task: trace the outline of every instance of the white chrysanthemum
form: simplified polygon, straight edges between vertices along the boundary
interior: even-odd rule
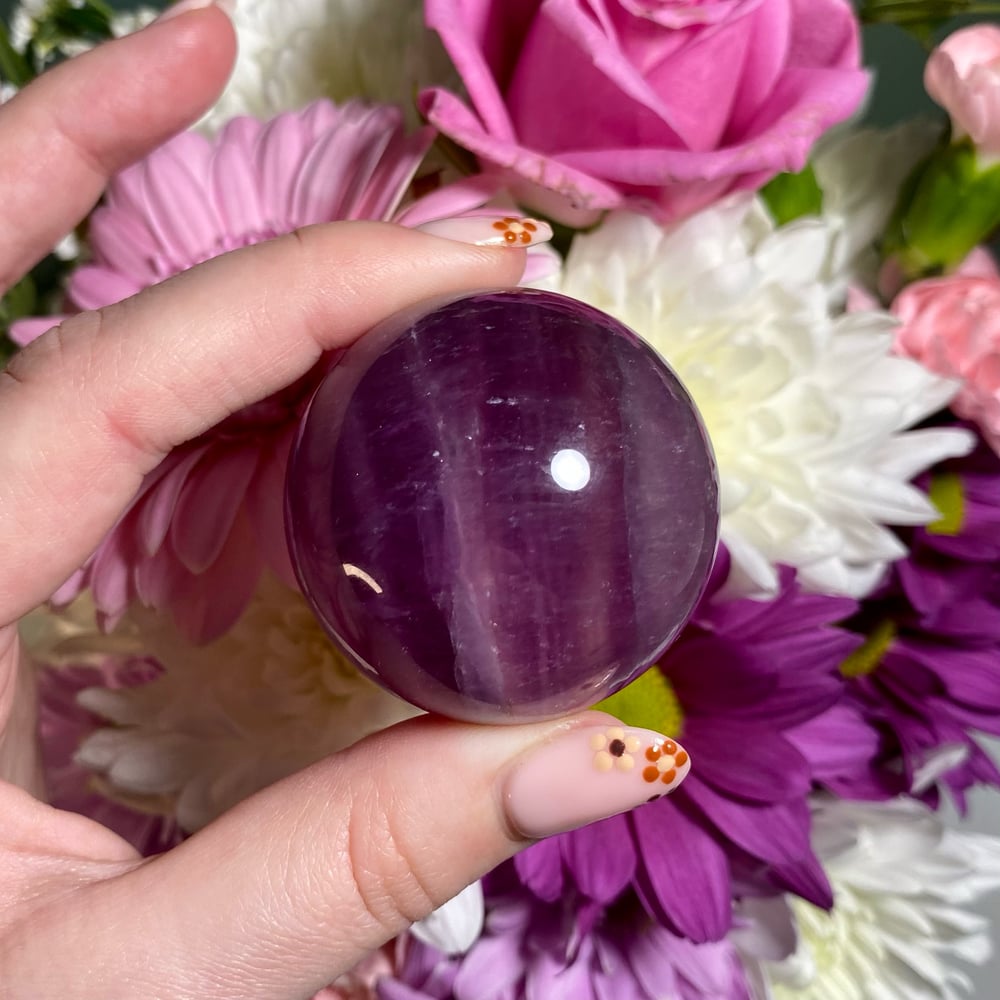
[[[239,0],[233,17],[239,39],[239,54],[231,80],[218,103],[203,120],[202,126],[213,133],[234,116],[247,114],[263,118],[300,107],[322,96],[339,102],[354,97],[401,105],[406,111],[412,125],[417,123],[414,99],[420,88],[435,82],[453,82],[454,71],[436,35],[425,29],[421,0]]]
[[[22,0],[11,16],[10,29],[10,38],[12,46],[17,52],[24,52],[30,42],[34,37],[39,25],[48,15],[53,0]],[[113,13],[110,23],[113,37],[122,37],[136,31],[152,22],[159,12],[155,7],[141,6],[132,11]],[[68,40],[59,44],[60,49],[66,56],[75,56],[93,47],[89,42]],[[73,6],[83,6],[76,2]]]
[[[972,438],[954,430],[903,431],[945,406],[956,388],[915,363],[890,355],[893,321],[885,312],[838,314],[823,276],[828,272],[833,237],[828,223],[810,218],[776,229],[759,201],[737,197],[665,230],[641,215],[613,214],[596,232],[576,237],[565,266],[560,290],[617,316],[653,346],[679,374],[701,410],[716,453],[722,486],[723,538],[734,560],[730,592],[764,596],[777,592],[776,563],[794,565],[804,586],[824,593],[862,595],[875,586],[887,565],[906,551],[886,525],[925,524],[939,516],[924,494],[908,484],[917,473],[945,457],[965,453]]]
[[[992,954],[988,922],[966,909],[986,893],[1000,889],[1000,838],[945,829],[940,819],[912,800],[873,805],[831,801],[816,815],[816,846],[835,891],[835,909],[828,914],[799,899],[792,902],[800,937],[798,951],[791,959],[765,967],[774,1000],[956,1000],[969,994],[972,985],[958,963],[983,964]]]
[[[37,22],[44,14],[50,0],[22,0],[15,9],[10,17],[9,34],[10,42],[15,51],[23,53],[33,37]]]
[[[80,694],[80,703],[112,724],[91,734],[79,749],[78,762],[100,775],[108,793],[129,800],[145,797],[172,802],[178,822],[187,830],[196,830],[250,794],[378,730],[419,713],[363,676],[330,643],[301,595],[268,578],[237,625],[218,642],[194,647],[181,638],[162,617],[143,614],[134,633],[135,652],[154,657],[165,670],[159,678],[143,686],[116,690],[93,688]],[[62,649],[77,656],[88,644],[79,634]],[[126,650],[130,635],[127,630],[112,637],[119,655]],[[90,643],[97,650],[107,647],[96,635]]]

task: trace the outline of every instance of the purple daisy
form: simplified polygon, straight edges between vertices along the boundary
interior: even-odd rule
[[[922,484],[943,512],[943,519],[909,537],[910,555],[895,565],[884,589],[867,601],[850,625],[866,635],[866,642],[844,665],[852,701],[886,736],[890,747],[881,760],[884,782],[936,805],[943,787],[964,811],[966,790],[979,782],[1000,786],[1000,771],[974,737],[977,732],[1000,736],[1000,459],[983,443],[971,456],[944,464]]]
[[[660,665],[602,705],[631,724],[656,728],[682,739],[693,760],[692,772],[678,792],[639,809],[535,845],[515,859],[516,868],[525,885],[543,900],[554,901],[572,885],[597,904],[608,905],[630,886],[637,891],[649,914],[666,928],[698,943],[721,939],[731,927],[734,878],[754,892],[792,891],[823,907],[831,905],[831,891],[810,844],[810,814],[807,799],[814,777],[810,761],[813,739],[800,728],[837,705],[845,687],[838,668],[861,640],[832,625],[856,610],[851,600],[804,594],[794,584],[792,571],[783,572],[781,594],[775,601],[712,602],[728,571],[728,559],[723,553],[701,609]]]
[[[377,989],[380,1000],[520,1000],[525,997],[543,997],[547,1000],[689,1000],[749,1000],[750,992],[742,964],[734,947],[727,942],[696,944],[676,936],[650,920],[632,893],[609,909],[591,900],[579,899],[570,894],[549,904],[519,890],[508,864],[491,877],[486,924],[483,935],[465,956],[449,957],[414,940],[393,977],[380,979]]]

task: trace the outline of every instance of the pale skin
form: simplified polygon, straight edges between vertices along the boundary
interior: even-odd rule
[[[43,804],[33,750],[30,669],[18,649],[17,620],[41,602],[88,556],[149,472],[169,450],[307,372],[325,350],[343,346],[398,309],[440,293],[516,283],[524,264],[523,251],[474,247],[382,224],[323,225],[211,261],[114,307],[76,316],[23,351],[0,376],[0,623],[0,765],[7,782],[0,782],[0,996],[3,1000],[172,998],[278,1000],[309,997],[372,950],[526,844],[504,821],[496,776],[523,752],[573,721],[494,729],[427,719],[395,728],[261,792],[167,854],[146,861],[107,828]],[[207,8],[176,17],[66,63],[0,109],[0,291],[9,287],[94,205],[109,176],[200,116],[223,86],[236,50],[231,24],[219,10]]]

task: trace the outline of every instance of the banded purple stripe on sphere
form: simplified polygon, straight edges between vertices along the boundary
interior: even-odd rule
[[[661,655],[689,617],[708,579],[718,540],[718,487],[713,455],[698,413],[678,378],[647,345],[617,321],[573,299],[547,292],[511,288],[428,304],[386,321],[351,348],[325,378],[308,409],[290,463],[286,497],[290,549],[303,590],[326,628],[362,668],[399,695],[430,711],[473,721],[512,721],[555,716],[593,704],[637,676]]]

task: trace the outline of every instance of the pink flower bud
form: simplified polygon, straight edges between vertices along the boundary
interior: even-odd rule
[[[924,82],[929,95],[950,113],[955,137],[969,136],[980,151],[991,156],[1000,156],[1000,27],[984,24],[978,24],[951,34],[931,55],[925,69]]]
[[[950,406],[957,415],[975,422],[995,451],[1000,455],[1000,280],[994,268],[917,282],[902,291],[893,304],[892,311],[901,322],[895,345],[897,353],[913,358],[935,373],[960,380],[962,386]]]

